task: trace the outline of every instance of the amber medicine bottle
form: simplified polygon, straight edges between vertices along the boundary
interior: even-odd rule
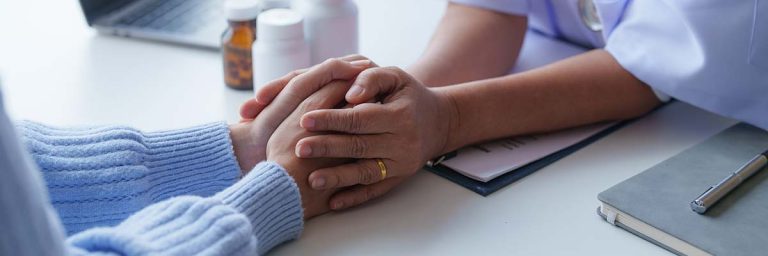
[[[227,0],[225,3],[225,11],[229,26],[226,31],[222,34],[222,46],[224,77],[225,84],[229,87],[235,89],[246,90],[253,89],[252,46],[256,39],[256,29],[257,19],[260,9],[258,0]]]

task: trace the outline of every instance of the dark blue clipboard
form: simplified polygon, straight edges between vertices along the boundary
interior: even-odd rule
[[[629,122],[620,122],[580,142],[516,169],[508,172],[487,182],[478,181],[465,176],[443,165],[439,165],[432,167],[428,166],[424,167],[431,172],[436,174],[483,196],[487,196],[514,182],[523,178],[569,155],[615,131],[627,124]]]

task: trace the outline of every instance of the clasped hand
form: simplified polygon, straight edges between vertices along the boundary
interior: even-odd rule
[[[306,183],[314,192],[301,191],[303,197],[315,193],[327,193],[330,197],[325,206],[335,210],[351,207],[381,196],[417,172],[428,160],[449,150],[449,134],[459,122],[454,118],[458,115],[456,106],[449,96],[438,89],[430,89],[401,69],[393,67],[378,67],[362,56],[350,56],[337,60],[330,60],[308,70],[297,71],[262,87],[255,98],[245,103],[241,109],[241,117],[245,120],[256,120],[267,119],[274,115],[271,110],[279,107],[283,111],[293,103],[306,99],[302,104],[312,107],[300,107],[280,125],[293,130],[294,136],[285,136],[278,130],[268,142],[283,145],[279,147],[267,146],[267,152],[276,147],[274,157],[284,162],[325,163],[305,166],[306,173],[295,176],[297,183]],[[349,105],[345,108],[331,108],[327,105],[306,103],[332,94],[342,88],[340,81],[351,88],[340,95]],[[387,170],[385,178],[376,159],[381,159]],[[290,157],[281,154],[290,153]],[[331,102],[338,98],[331,97]],[[291,164],[285,167],[290,170]]]

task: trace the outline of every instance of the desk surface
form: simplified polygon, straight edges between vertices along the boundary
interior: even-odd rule
[[[396,254],[445,255],[489,254],[498,255],[668,255],[666,251],[602,221],[595,212],[599,192],[642,171],[723,129],[734,122],[679,103],[672,103],[605,138],[485,198],[430,173],[422,172],[382,199],[348,211],[321,216],[308,222],[301,239],[276,248],[273,255],[385,255]],[[220,57],[217,52],[99,35],[86,27],[76,1],[47,0],[43,1],[0,1],[0,68],[3,80],[2,92],[13,118],[29,119],[57,125],[125,124],[148,130],[177,128],[218,120],[236,121],[238,108],[253,92],[229,90],[223,86]],[[383,65],[404,66],[416,59],[425,46],[443,10],[444,1],[377,0],[360,0],[361,30],[361,52]]]

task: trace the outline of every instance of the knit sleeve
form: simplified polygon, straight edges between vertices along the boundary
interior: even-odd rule
[[[299,236],[303,225],[303,213],[298,189],[292,178],[277,164],[265,162],[259,164],[240,181],[223,191],[211,197],[185,196],[177,197],[152,205],[130,217],[120,224],[114,227],[90,229],[69,238],[68,242],[70,254],[79,255],[225,255],[245,255],[264,254],[276,245]]]
[[[42,172],[52,204],[58,213],[68,233],[72,234],[91,227],[116,225],[133,213],[151,204],[171,197],[183,195],[210,196],[233,184],[239,177],[240,171],[232,149],[228,127],[223,123],[215,123],[179,130],[146,133],[128,127],[114,126],[83,128],[55,128],[31,122],[22,122],[17,125],[24,143]]]

